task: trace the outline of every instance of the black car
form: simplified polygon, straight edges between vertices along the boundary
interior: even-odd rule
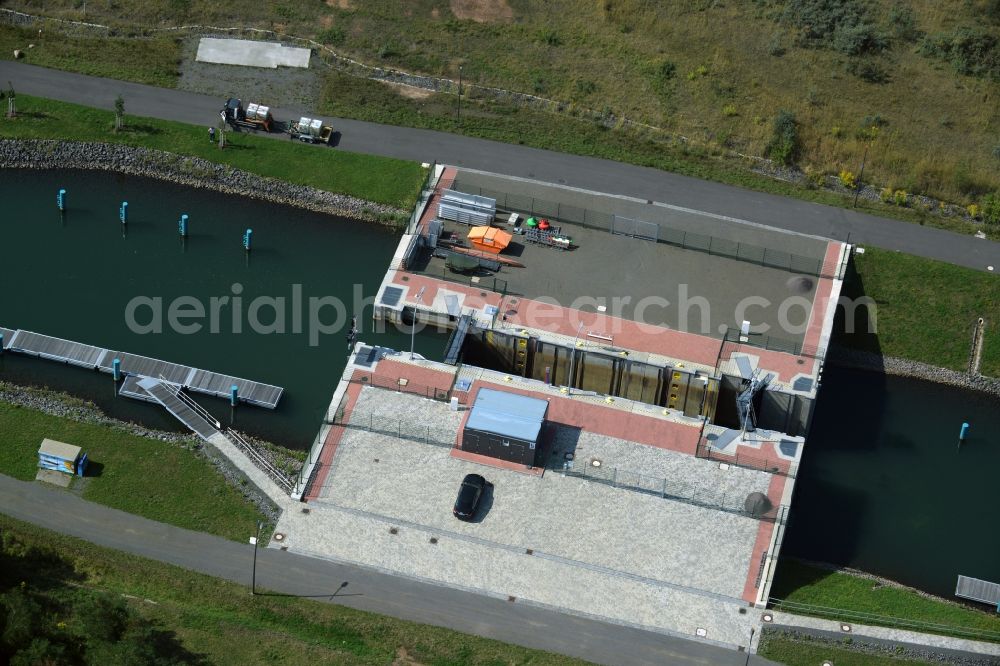
[[[461,520],[468,521],[472,520],[476,514],[480,500],[487,485],[487,481],[481,475],[475,474],[468,474],[462,481],[456,501],[453,510],[454,516]]]

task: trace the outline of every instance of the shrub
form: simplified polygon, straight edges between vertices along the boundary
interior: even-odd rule
[[[725,117],[733,117],[738,115],[738,112],[736,106],[732,104],[727,104],[722,107],[722,112]]]
[[[888,203],[892,202],[893,198],[893,190],[890,188],[883,188],[880,192],[880,200],[884,203]]]
[[[768,44],[767,50],[770,55],[776,57],[782,57],[786,52],[780,33],[776,33],[772,37]]]
[[[557,32],[550,28],[543,28],[538,31],[537,35],[539,41],[546,45],[555,47],[561,45],[562,41]]]
[[[847,64],[847,72],[867,82],[878,84],[887,83],[890,78],[886,69],[877,61],[868,57],[852,60]]]
[[[596,83],[590,80],[581,79],[576,81],[576,88],[577,92],[583,95],[588,95],[596,92],[597,88]]]
[[[668,60],[664,60],[657,69],[657,77],[662,83],[673,79],[676,74],[676,64]]]
[[[795,26],[801,31],[800,39],[807,44],[829,48],[851,55],[879,52],[889,47],[889,38],[878,29],[866,3],[861,0],[788,0],[782,15],[782,20]]]
[[[844,134],[843,129],[839,126],[833,126],[831,129],[831,134],[834,138],[838,139],[843,138]]]
[[[337,26],[333,26],[318,33],[316,39],[320,43],[334,46],[343,44],[346,38],[346,34],[342,27]]]
[[[794,113],[786,110],[780,110],[774,121],[772,137],[766,149],[767,156],[779,163],[787,165],[795,161],[800,151],[800,140],[798,134],[798,125]]]
[[[838,177],[842,185],[846,188],[850,189],[854,189],[857,184],[855,175],[851,172],[846,170],[841,170]]]
[[[899,2],[890,9],[888,17],[892,27],[893,35],[899,39],[906,42],[912,42],[919,38],[921,33],[917,27],[915,17],[911,8],[901,2]]]
[[[970,204],[966,210],[970,217],[974,219],[978,219],[981,212],[979,207],[975,204]]]
[[[906,206],[908,202],[908,198],[907,193],[903,190],[896,190],[893,194],[893,202],[898,206]]]
[[[958,73],[977,77],[987,77],[1000,81],[1000,40],[997,36],[977,28],[961,27],[950,33],[942,33],[926,38],[920,47],[920,52],[927,56],[950,62]]]
[[[1000,191],[986,195],[982,200],[981,205],[981,213],[984,221],[990,224],[1000,224]]]
[[[696,68],[695,73],[699,76],[707,76],[710,70],[704,65],[700,65]]]

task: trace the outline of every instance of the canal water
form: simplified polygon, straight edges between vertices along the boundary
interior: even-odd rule
[[[1000,401],[987,395],[923,381],[827,366],[797,485],[782,554],[859,568],[951,599],[958,574],[1000,582],[1000,525],[996,513],[1000,457]],[[960,426],[966,420],[971,426],[967,439],[958,447]]]
[[[99,172],[0,170],[0,254],[1,258],[0,327],[24,329],[115,350],[133,353],[285,387],[277,411],[242,405],[235,411],[236,427],[292,448],[307,448],[315,436],[347,358],[346,334],[355,315],[364,341],[408,351],[411,336],[392,328],[380,333],[373,330],[371,304],[400,236],[377,225],[150,180]],[[181,428],[161,407],[115,397],[111,375],[6,353],[0,359],[0,379],[55,388],[96,401],[110,415],[172,430]],[[439,359],[446,339],[443,333],[423,333],[416,338],[416,352]],[[195,395],[223,423],[230,419],[228,401]],[[189,234],[182,244],[177,224],[182,213],[189,214]],[[67,211],[61,215],[55,202],[59,188],[66,188]],[[245,253],[241,238],[246,228],[253,228],[251,252]],[[128,225],[119,222],[119,205],[128,200]],[[170,318],[172,305],[176,314],[205,312],[203,316]],[[133,325],[127,321],[131,302]]]

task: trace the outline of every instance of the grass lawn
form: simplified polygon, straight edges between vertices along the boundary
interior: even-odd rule
[[[772,598],[790,602],[936,624],[976,631],[991,632],[1000,636],[1000,615],[977,610],[921,595],[912,590],[890,586],[879,586],[875,581],[846,573],[834,572],[793,560],[781,559],[771,594]]]
[[[179,41],[171,37],[160,37],[138,40],[69,37],[53,31],[39,35],[37,31],[8,25],[0,25],[0,53],[4,59],[12,59],[15,48],[24,51],[26,60],[35,65],[104,77],[127,80],[164,87],[176,86],[181,53]],[[28,44],[35,44],[34,48],[28,49]]]
[[[261,516],[215,469],[206,459],[181,446],[140,437],[100,425],[83,423],[0,402],[0,472],[25,481],[34,479],[37,469],[37,451],[42,439],[49,438],[80,446],[89,454],[91,476],[74,480],[74,485],[83,483],[82,498],[155,520],[240,541],[244,540]]]
[[[126,128],[120,132],[113,132],[114,112],[24,95],[17,95],[18,117],[12,120],[0,117],[0,138],[47,139],[106,142],[148,147],[173,153],[195,156],[257,174],[390,205],[409,212],[415,202],[426,174],[418,163],[395,159],[306,146],[298,142],[277,140],[244,133],[227,133],[228,147],[223,151],[207,140],[206,128],[182,123],[129,116],[126,98]]]
[[[838,647],[819,641],[811,641],[804,637],[793,637],[772,631],[765,634],[759,645],[757,655],[790,666],[818,666],[828,660],[837,666],[922,666],[941,663],[907,658],[886,654],[880,654],[851,650],[845,647]]]
[[[209,664],[396,664],[400,666],[437,665],[501,665],[566,666],[585,662],[460,633],[301,598],[278,596],[250,596],[245,586],[194,573],[188,570],[93,545],[0,515],[0,547],[6,557],[14,556],[16,565],[0,571],[0,589],[8,589],[23,580],[57,599],[71,595],[107,593],[129,596],[130,608],[172,633],[187,651],[202,655]]]
[[[971,344],[973,327],[979,316],[986,319],[986,331],[981,370],[986,375],[1000,378],[1000,279],[996,275],[901,253],[867,247],[864,255],[854,255],[853,262],[856,271],[851,271],[844,286],[844,296],[868,295],[877,303],[877,335],[860,332],[845,335],[839,322],[835,340],[841,344],[886,355],[907,358],[957,370],[966,370]]]

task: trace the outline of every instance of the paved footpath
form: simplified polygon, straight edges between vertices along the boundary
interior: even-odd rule
[[[906,644],[917,649],[924,648],[939,654],[943,657],[974,657],[987,662],[1000,664],[1000,644],[964,639],[890,628],[847,623],[850,632],[843,631],[841,622],[798,615],[777,611],[770,611],[773,616],[773,629],[793,629],[804,633],[833,638],[839,640],[855,636],[858,640],[867,639],[872,643],[894,645]]]
[[[442,132],[385,125],[345,119],[334,119],[335,129],[341,132],[340,149],[425,162],[435,161],[458,166],[660,202],[816,236],[896,250],[982,270],[991,264],[1000,272],[1000,243],[837,207],[823,205],[603,159],[577,156]],[[0,61],[0,82],[11,81],[18,92],[112,110],[115,98],[122,93],[129,114],[186,122],[204,126],[216,124],[223,101],[216,97],[59,71],[11,61]],[[278,120],[316,115],[306,108],[271,108]]]
[[[646,664],[742,666],[747,663],[747,654],[699,642],[565,614],[550,609],[522,604],[384,574],[373,570],[316,559],[265,547],[258,551],[257,585],[276,592],[307,597],[412,621],[446,627],[468,633],[610,665],[622,666]],[[0,513],[101,545],[175,565],[250,586],[251,546],[197,532],[189,531],[88,502],[68,492],[0,475]],[[753,656],[748,663],[760,666],[775,663]],[[254,526],[247,525],[248,539]]]

